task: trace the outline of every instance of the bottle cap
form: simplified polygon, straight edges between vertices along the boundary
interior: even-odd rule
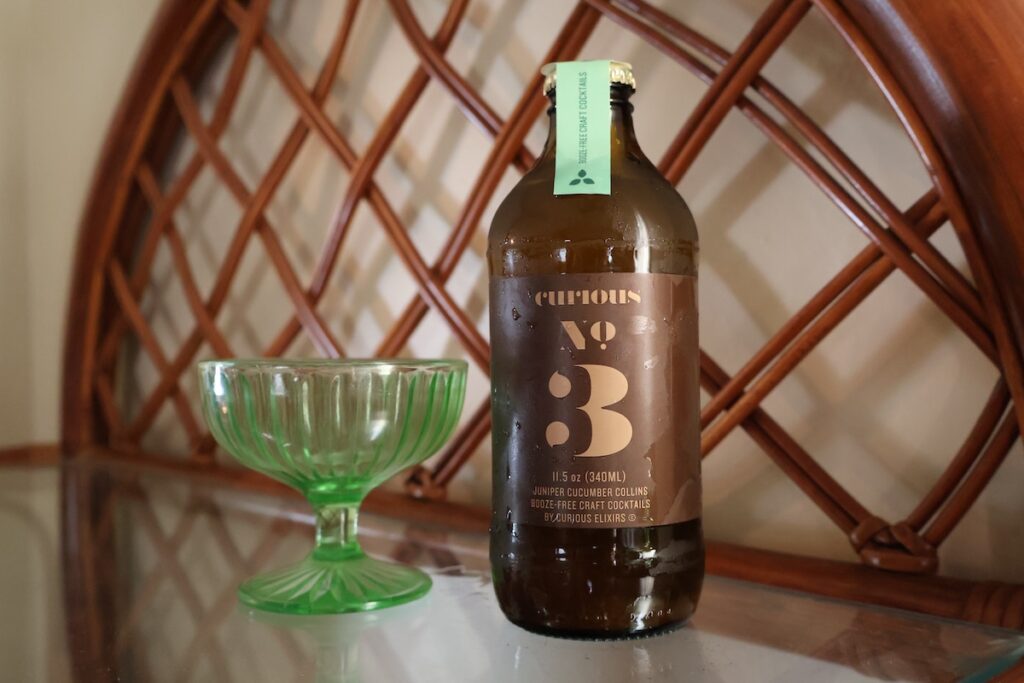
[[[631,64],[627,62],[611,60],[609,63],[609,83],[624,85],[628,86],[634,90],[636,89],[636,84]],[[556,63],[552,62],[542,66],[541,70],[541,74],[545,76],[543,84],[543,94],[547,94],[556,87]]]

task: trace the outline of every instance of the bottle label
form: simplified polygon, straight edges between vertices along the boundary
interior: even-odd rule
[[[507,461],[507,471],[495,471],[496,511],[509,510],[512,522],[575,528],[647,527],[681,522],[700,517],[701,501],[699,437],[699,355],[697,333],[696,280],[693,276],[639,273],[607,273],[533,276],[494,279],[491,284],[491,319],[494,444]]]
[[[587,194],[609,195],[611,191],[611,115],[609,92],[609,78],[610,62],[606,60],[562,62],[556,64],[556,158],[554,195]]]

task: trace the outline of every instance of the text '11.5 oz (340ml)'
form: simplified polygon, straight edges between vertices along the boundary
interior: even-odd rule
[[[633,126],[631,97],[635,88],[631,66],[620,61],[554,63],[543,68],[551,126],[543,154],[498,208],[489,235],[493,437],[493,507],[491,553],[495,590],[503,612],[516,624],[538,632],[579,637],[617,637],[653,633],[685,622],[696,608],[704,573],[700,480],[697,312],[697,234],[692,215],[680,196],[639,149]]]

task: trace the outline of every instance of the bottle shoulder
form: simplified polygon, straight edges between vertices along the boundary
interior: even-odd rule
[[[645,157],[624,159],[612,165],[611,195],[553,195],[554,160],[542,160],[521,179],[500,205],[491,224],[489,243],[494,247],[511,240],[611,240],[637,242],[677,242],[696,243],[698,239],[697,229],[690,209],[677,191]]]

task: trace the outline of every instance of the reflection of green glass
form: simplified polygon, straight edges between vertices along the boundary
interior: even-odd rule
[[[316,511],[316,546],[310,555],[296,566],[250,579],[239,587],[239,600],[254,608],[293,614],[323,614],[373,610],[413,600],[428,592],[431,580],[420,570],[367,557],[356,540],[358,507],[369,491],[403,469],[419,463],[438,451],[454,430],[463,406],[467,364],[462,361],[294,361],[268,360],[207,361],[199,364],[204,416],[217,442],[243,464],[300,490]]]

